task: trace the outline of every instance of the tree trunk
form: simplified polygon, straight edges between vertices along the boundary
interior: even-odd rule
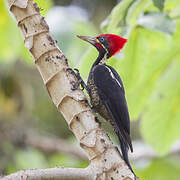
[[[53,102],[61,113],[62,113],[70,128],[73,132],[81,146],[85,151],[90,162],[89,167],[84,169],[72,169],[74,170],[64,168],[63,174],[64,172],[72,173],[72,175],[76,175],[75,171],[83,176],[84,172],[84,179],[105,180],[131,180],[135,179],[133,174],[122,159],[118,150],[112,143],[96,119],[89,106],[83,92],[79,89],[74,91],[71,90],[73,86],[77,81],[76,77],[67,71],[68,65],[67,59],[63,54],[49,33],[49,28],[45,20],[40,14],[37,4],[32,1],[34,0],[7,0],[9,8],[15,17],[18,26],[21,31],[24,38],[24,42],[29,51],[30,52],[41,75],[48,92]],[[28,173],[28,179],[40,179],[40,176],[35,177],[35,172],[39,172],[43,170],[28,170],[16,173],[16,175],[19,173],[19,179]],[[47,169],[42,171],[44,172],[43,178],[56,178],[56,173]],[[1,179],[14,179],[13,174]],[[62,168],[56,168],[56,172],[62,173]],[[62,175],[56,179],[68,179]],[[87,177],[87,168],[89,174]],[[74,179],[78,179],[75,176]]]

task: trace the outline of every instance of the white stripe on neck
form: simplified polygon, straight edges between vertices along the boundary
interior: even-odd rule
[[[107,60],[107,58],[108,52],[106,52],[104,56],[99,63],[99,64],[103,65],[106,64]]]

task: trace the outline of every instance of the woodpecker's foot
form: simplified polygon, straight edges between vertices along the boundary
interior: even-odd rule
[[[79,70],[75,68],[74,67],[74,72],[77,79],[78,79],[77,88],[81,85],[82,89],[81,87],[81,90],[84,90],[84,86],[82,85],[84,82],[80,75]]]
[[[66,71],[68,71],[75,76],[76,76],[76,77],[78,81],[75,83],[73,82],[72,84],[73,88],[72,86],[71,90],[73,90],[73,91],[78,89],[81,83],[81,79],[80,74],[78,69],[74,69],[74,70],[71,68],[67,68]]]
[[[87,91],[87,87],[80,75],[79,70],[75,68],[74,70],[70,68],[67,68],[66,70],[71,72],[75,77],[76,75],[77,81],[78,79],[77,83],[74,83],[72,88],[71,88],[73,91],[78,89],[81,84],[82,89],[81,87],[81,91],[82,90],[86,89]]]

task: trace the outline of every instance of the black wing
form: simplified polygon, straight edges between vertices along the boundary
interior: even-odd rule
[[[93,72],[93,74],[94,82],[98,90],[99,95],[106,108],[115,124],[116,127],[118,131],[122,135],[124,140],[129,144],[129,145],[131,149],[131,142],[129,142],[130,138],[129,136],[130,134],[130,125],[129,114],[125,97],[125,94],[123,85],[119,75],[118,74],[112,67],[104,65],[100,65],[96,66]]]
[[[99,95],[109,114],[114,125],[120,142],[122,154],[123,154],[124,159],[130,168],[132,171],[132,169],[129,163],[128,157],[127,153],[129,146],[132,152],[133,150],[130,137],[130,122],[128,109],[125,97],[125,93],[123,85],[120,77],[116,71],[111,67],[106,65],[97,65],[94,70],[93,73],[93,77],[95,85],[97,88]]]

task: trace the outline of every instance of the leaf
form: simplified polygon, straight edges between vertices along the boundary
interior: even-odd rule
[[[161,155],[167,154],[171,147],[172,143],[180,137],[180,130],[179,132],[180,124],[180,83],[176,83],[180,81],[180,59],[176,59],[166,71],[162,77],[157,81],[155,90],[152,97],[149,101],[145,111],[143,115],[143,119],[141,122],[141,131],[147,143],[148,143]]]
[[[165,0],[153,0],[154,6],[156,6],[161,12],[163,10],[164,6]]]
[[[178,0],[172,0],[174,1],[170,0],[166,0],[164,6],[165,4],[164,8],[164,12],[165,11],[169,12],[174,10],[176,8],[180,6],[180,1]]]
[[[125,17],[128,10],[128,7],[135,1],[133,0],[124,0],[126,1],[121,1],[119,4],[114,7],[111,13],[105,21],[101,24],[101,28],[102,28],[104,32],[112,33],[116,32],[116,28],[120,22],[124,20]]]
[[[151,163],[149,167],[140,171],[137,171],[137,173],[140,179],[145,180],[175,180],[179,179],[180,168],[175,166],[174,163],[173,161],[173,163],[166,159],[156,159]]]
[[[142,12],[145,6],[147,6],[148,3],[149,5],[149,1],[147,0],[136,0],[129,8],[127,12],[126,19],[126,24],[131,26],[135,26],[137,24],[137,20],[139,16]]]
[[[180,15],[180,6],[177,6],[179,7],[175,7],[172,11],[169,12],[169,17],[172,18],[178,18]]]
[[[178,0],[173,0],[175,1],[170,0],[166,0],[165,7],[164,6],[164,11],[168,12],[168,16],[172,18],[178,18],[180,15],[180,1]]]
[[[167,17],[166,14],[160,13],[150,13],[145,15],[144,15],[140,17],[139,18],[137,23],[142,26],[149,29],[162,32],[170,34],[173,34],[174,33],[176,28],[176,24],[175,21]]]

